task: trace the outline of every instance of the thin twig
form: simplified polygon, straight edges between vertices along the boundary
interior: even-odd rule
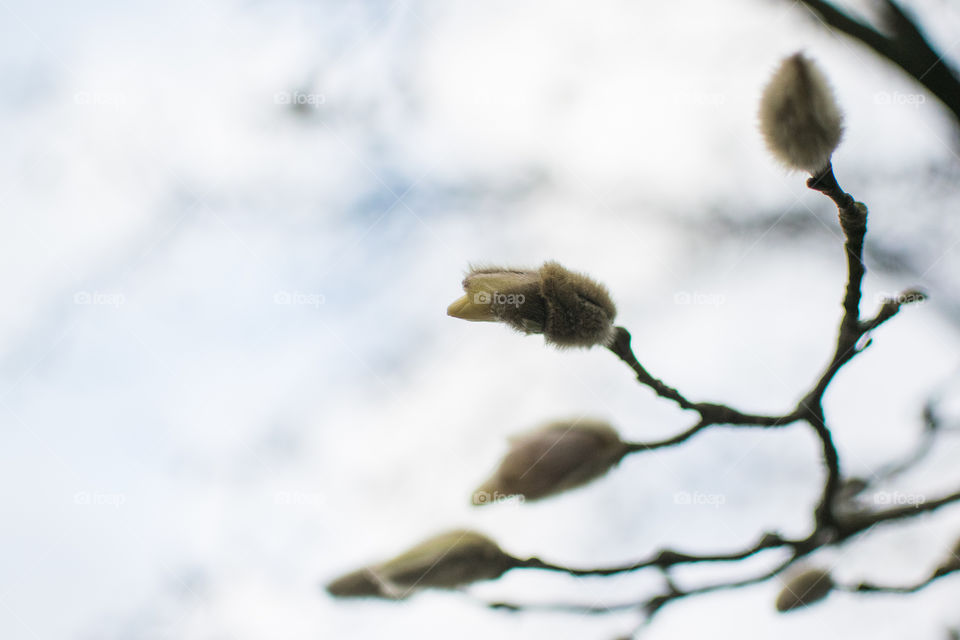
[[[690,554],[667,549],[661,550],[649,558],[632,564],[602,568],[574,568],[547,562],[535,557],[518,561],[515,568],[540,569],[567,573],[576,576],[598,575],[603,576],[624,573],[651,567],[657,567],[663,569],[682,564],[709,562],[721,562],[742,560],[765,550],[788,546],[795,547],[802,544],[802,541],[788,540],[775,533],[767,533],[757,542],[742,550],[717,554]]]
[[[908,585],[880,585],[868,582],[863,582],[853,585],[837,585],[834,587],[838,590],[856,593],[885,593],[908,594],[915,593],[927,587],[939,579],[960,571],[960,563],[956,562],[952,562],[937,568],[926,578],[916,583]]]
[[[795,554],[772,569],[755,576],[738,580],[711,584],[687,590],[672,590],[649,599],[643,605],[649,619],[667,604],[683,598],[723,590],[734,589],[764,582],[778,575],[795,563],[802,556]]]
[[[651,375],[635,356],[631,346],[631,335],[628,330],[622,327],[616,327],[614,339],[607,348],[633,369],[639,382],[649,387],[660,397],[673,401],[683,409],[698,412],[702,418],[699,424],[689,430],[690,434],[677,441],[683,441],[702,429],[712,425],[765,426],[770,427],[787,425],[800,419],[800,414],[795,411],[787,414],[776,416],[745,413],[723,404],[691,401],[675,389]],[[670,445],[653,443],[655,445],[647,448],[657,448]],[[671,438],[666,443],[675,439]]]

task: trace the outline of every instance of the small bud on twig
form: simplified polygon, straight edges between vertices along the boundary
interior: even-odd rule
[[[430,538],[388,561],[352,572],[338,578],[327,585],[328,593],[340,597],[377,597],[393,599],[402,599],[417,589],[430,588],[454,589],[478,581],[498,578],[505,572],[517,565],[517,560],[501,550],[497,544],[482,534],[468,530],[453,530]]]
[[[831,574],[827,570],[816,568],[811,568],[796,574],[787,580],[784,587],[778,596],[776,602],[777,611],[786,612],[801,607],[808,606],[825,598],[833,588],[834,584]]]
[[[493,267],[472,269],[463,281],[465,295],[449,305],[447,313],[451,316],[472,321],[503,322],[520,331],[529,334],[543,334],[548,342],[560,347],[580,346],[585,347],[609,343],[613,335],[613,321],[616,315],[616,309],[605,287],[584,275],[570,271],[555,262],[547,262],[539,270],[527,270]]]
[[[587,483],[603,475],[623,457],[626,447],[615,430],[605,423],[597,421],[557,422],[512,439],[511,448],[494,474],[474,493],[473,504],[480,505],[495,501],[490,497],[518,495],[530,500],[551,496]]]
[[[842,137],[843,129],[843,117],[832,90],[825,76],[814,62],[801,53],[796,53],[783,61],[765,88],[761,100],[759,113],[760,127],[769,150],[782,163],[791,169],[804,170],[814,175],[826,168]]]

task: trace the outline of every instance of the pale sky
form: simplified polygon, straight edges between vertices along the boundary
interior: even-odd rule
[[[757,98],[780,58],[802,48],[825,68],[847,116],[847,132],[833,163],[843,186],[871,207],[865,313],[886,295],[921,284],[932,301],[905,311],[875,335],[875,344],[841,374],[825,400],[847,473],[868,475],[917,441],[922,401],[940,387],[959,421],[960,231],[956,214],[960,160],[951,122],[931,97],[860,46],[826,31],[796,2],[769,0],[673,3],[276,2],[65,3],[12,0],[0,4],[0,140],[0,266],[4,312],[0,316],[0,495],[5,513],[0,542],[0,630],[10,640],[418,638],[612,638],[635,627],[638,615],[495,614],[462,594],[426,593],[404,603],[333,601],[319,586],[342,572],[395,553],[443,529],[468,526],[487,532],[509,552],[580,566],[622,564],[666,545],[703,552],[740,548],[768,529],[803,535],[822,484],[817,441],[800,425],[774,433],[715,429],[676,449],[633,457],[590,487],[535,504],[470,508],[470,494],[504,455],[507,436],[556,418],[587,416],[608,420],[632,440],[674,435],[693,419],[634,383],[630,371],[605,350],[559,352],[501,326],[464,323],[445,316],[468,263],[536,266],[551,258],[607,284],[644,365],[691,396],[765,413],[790,408],[830,355],[846,274],[833,205],[773,163],[756,129]],[[909,597],[833,595],[819,606],[783,617],[773,610],[778,582],[676,603],[660,613],[643,638],[937,637],[960,620],[955,610],[956,577]],[[960,532],[957,508],[813,557],[845,580],[910,581],[934,565]],[[597,603],[639,600],[663,586],[652,571],[606,579],[515,572],[471,591],[482,598]],[[925,471],[884,490],[930,497],[957,488],[957,435],[951,435]],[[950,1],[909,1],[947,57],[960,61],[960,10]],[[678,571],[684,585],[761,571],[769,557],[737,566]],[[682,492],[723,498],[699,504],[677,504]]]

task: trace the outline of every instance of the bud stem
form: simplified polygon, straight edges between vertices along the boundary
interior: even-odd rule
[[[634,370],[638,382],[649,387],[660,397],[674,401],[683,409],[699,412],[701,418],[700,422],[681,434],[659,443],[644,444],[634,443],[629,450],[642,450],[667,446],[680,443],[707,427],[720,424],[770,427],[787,425],[800,419],[801,415],[797,411],[783,416],[770,416],[744,413],[725,405],[705,402],[692,402],[675,389],[651,375],[636,357],[631,347],[631,335],[627,329],[617,326],[614,330],[614,339],[607,348]]]

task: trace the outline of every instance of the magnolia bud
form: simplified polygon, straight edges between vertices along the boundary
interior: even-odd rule
[[[825,598],[835,586],[829,571],[817,568],[811,568],[796,574],[787,580],[784,587],[778,596],[776,602],[776,607],[779,612],[786,612],[804,606],[808,606]]]
[[[783,61],[763,91],[759,111],[760,127],[769,150],[778,160],[791,169],[804,170],[815,175],[827,167],[843,133],[843,117],[827,79],[815,63],[801,53],[797,53]]]
[[[947,558],[943,562],[942,566],[951,570],[960,570],[960,539],[958,539],[948,554]]]
[[[497,497],[518,495],[530,500],[546,497],[583,485],[604,474],[623,457],[626,447],[615,430],[605,423],[596,421],[556,422],[511,440],[511,448],[496,471],[473,495],[473,503],[479,505],[494,502]]]
[[[518,311],[529,303],[534,302],[539,294],[540,277],[538,271],[526,270],[514,270],[492,267],[472,269],[463,281],[465,295],[454,302],[448,308],[447,313],[451,316],[472,321],[488,321],[492,322],[522,320],[524,316]],[[517,327],[528,332],[542,332],[542,320],[537,327]],[[532,316],[534,310],[528,307],[526,316]]]
[[[358,597],[371,596],[395,599],[404,598],[416,589],[429,588],[453,589],[478,581],[498,578],[506,571],[516,566],[517,560],[501,550],[497,544],[482,534],[467,530],[454,530],[434,537],[385,562],[347,574],[328,584],[327,589],[331,595],[342,597]]]
[[[606,344],[612,339],[616,309],[605,287],[584,275],[570,271],[555,262],[547,262],[538,270],[525,270],[494,267],[472,269],[463,281],[464,295],[448,307],[448,315],[466,320],[503,322],[520,331],[529,334],[543,334],[548,342],[561,347]]]
[[[390,597],[390,590],[384,583],[373,567],[366,567],[346,574],[329,583],[326,588],[330,594],[339,597]]]

